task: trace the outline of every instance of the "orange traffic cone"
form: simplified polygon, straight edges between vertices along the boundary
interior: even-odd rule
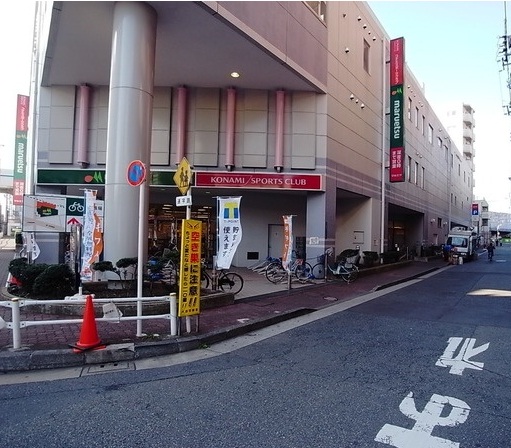
[[[106,345],[102,345],[98,335],[96,324],[93,304],[91,295],[87,295],[82,327],[79,340],[76,344],[72,345],[74,353],[79,353],[86,350],[97,349],[104,349]]]

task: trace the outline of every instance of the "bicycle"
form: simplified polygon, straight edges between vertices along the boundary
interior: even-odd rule
[[[244,279],[237,273],[230,271],[218,270],[217,284],[220,289],[224,292],[231,293],[235,295],[239,293],[243,289],[244,283]],[[204,264],[203,265],[201,271],[201,289],[208,289],[213,282],[213,278],[208,272]]]
[[[293,275],[301,282],[307,281],[312,275],[312,266],[308,262],[301,258],[296,258],[290,263],[289,272],[283,267],[281,259],[271,262],[266,268],[265,274],[267,279],[274,284],[282,283],[289,275]]]
[[[351,283],[357,279],[359,274],[359,269],[354,263],[348,262],[346,258],[338,258],[332,266],[328,261],[328,258],[333,255],[333,248],[329,248],[325,253],[318,258],[318,262],[312,269],[312,276],[316,279],[325,279],[326,272],[330,272],[334,277],[340,278],[347,283]],[[329,271],[325,271],[325,265],[328,270]],[[326,263],[324,262],[326,257]]]

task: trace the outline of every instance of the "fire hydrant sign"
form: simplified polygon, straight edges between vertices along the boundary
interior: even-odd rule
[[[178,313],[179,317],[195,315],[200,313],[200,298],[201,276],[201,248],[202,226],[201,221],[186,219],[182,221],[181,256],[180,267],[179,290]]]

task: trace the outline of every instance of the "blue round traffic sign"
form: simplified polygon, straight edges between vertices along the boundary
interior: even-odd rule
[[[127,179],[128,183],[132,186],[139,186],[145,181],[146,177],[146,168],[144,163],[139,160],[133,160],[129,165],[127,171]]]

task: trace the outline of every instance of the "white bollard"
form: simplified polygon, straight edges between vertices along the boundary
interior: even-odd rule
[[[21,349],[21,343],[20,312],[19,299],[15,296],[12,300],[12,321],[13,329],[12,327],[13,333],[12,335],[13,339],[13,349]]]
[[[177,297],[176,293],[170,293],[170,323],[171,335],[176,337],[177,333]]]

